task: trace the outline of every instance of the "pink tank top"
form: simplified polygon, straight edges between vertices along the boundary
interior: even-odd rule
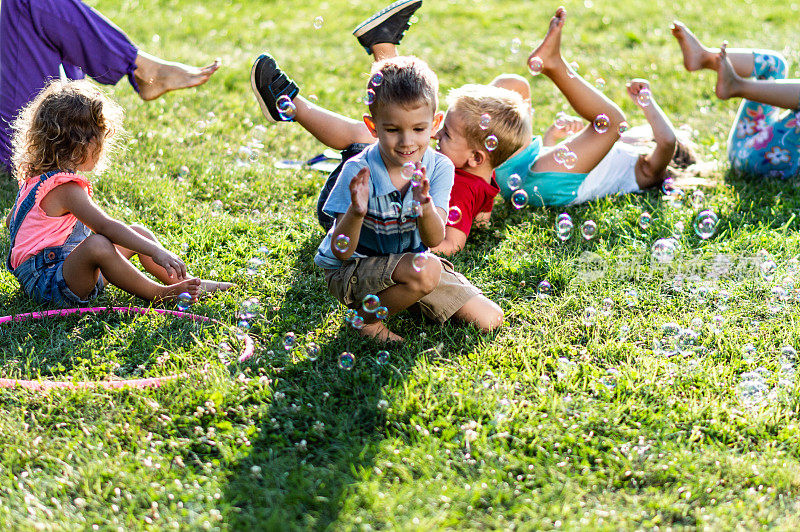
[[[10,258],[12,268],[16,268],[26,260],[45,248],[63,245],[73,230],[78,219],[70,213],[57,217],[50,217],[45,214],[40,205],[41,200],[52,190],[57,186],[70,182],[74,182],[82,186],[91,198],[93,194],[92,184],[82,175],[62,172],[54,175],[45,181],[36,192],[35,204],[20,226]],[[28,193],[39,180],[40,176],[29,178],[21,188],[20,201],[26,197]],[[20,205],[16,205],[14,211],[15,216]]]

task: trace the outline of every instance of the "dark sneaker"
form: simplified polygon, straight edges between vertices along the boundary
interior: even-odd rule
[[[409,19],[422,4],[422,0],[398,0],[360,24],[355,29],[353,34],[369,55],[373,45],[381,43],[399,44],[405,32],[410,26]]]
[[[254,93],[264,115],[267,119],[277,122],[284,121],[290,121],[294,119],[281,116],[277,107],[277,100],[284,95],[292,99],[300,92],[296,83],[285,74],[278,66],[274,58],[268,54],[262,54],[256,59],[251,70],[251,86]]]

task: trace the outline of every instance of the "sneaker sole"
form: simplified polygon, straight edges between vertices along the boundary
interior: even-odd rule
[[[389,6],[383,11],[368,19],[355,28],[353,35],[357,38],[371,30],[398,12],[408,7],[409,5],[417,3],[422,3],[418,0],[401,0]]]
[[[267,120],[277,123],[277,121],[272,117],[270,112],[266,104],[261,96],[256,84],[256,71],[258,64],[258,59],[253,65],[251,69],[251,77],[250,75],[251,88],[261,109],[262,113]]]

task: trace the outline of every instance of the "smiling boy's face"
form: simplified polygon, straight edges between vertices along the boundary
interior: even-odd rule
[[[389,173],[400,168],[407,162],[417,163],[421,161],[425,151],[429,146],[431,138],[441,119],[441,115],[433,112],[430,105],[424,103],[414,107],[407,107],[395,104],[388,104],[372,117],[365,116],[365,121],[373,134],[378,139],[380,152]]]
[[[438,142],[438,151],[449,158],[453,163],[456,168],[462,169],[468,167],[468,162],[474,154],[475,150],[471,148],[466,138],[463,133],[463,121],[458,111],[449,110],[445,116],[443,124],[440,130],[436,133],[434,137]]]

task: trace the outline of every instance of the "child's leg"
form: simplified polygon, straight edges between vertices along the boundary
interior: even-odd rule
[[[503,322],[504,317],[503,312],[497,304],[482,295],[477,295],[472,298],[453,315],[463,322],[473,324],[484,331],[488,332],[497,329]]]
[[[355,120],[323,108],[298,95],[293,100],[297,110],[295,120],[317,139],[328,147],[338,150],[343,150],[352,144],[361,143],[371,144],[376,141],[363,121]]]
[[[720,53],[716,91],[717,96],[721,99],[727,99],[733,97],[740,97],[753,101],[781,108],[795,110],[800,109],[800,80],[790,79],[777,79],[785,77],[786,67],[785,61],[781,57],[769,56],[773,62],[767,65],[767,69],[773,69],[774,62],[782,60],[774,69],[779,73],[775,75],[766,74],[758,77],[769,77],[769,79],[746,79],[738,75],[731,62],[725,46],[723,46]],[[763,60],[764,54],[753,54],[755,63]]]
[[[176,299],[182,292],[188,292],[194,299],[200,294],[200,280],[195,278],[167,286],[151,281],[127,259],[120,252],[110,240],[103,236],[95,234],[88,237],[71,252],[64,261],[63,276],[70,290],[76,295],[83,298],[92,292],[101,272],[108,282],[136,296],[152,301]]]
[[[619,107],[572,70],[562,57],[560,47],[561,35],[567,12],[560,7],[551,21],[547,34],[541,44],[530,56],[540,58],[543,63],[543,73],[553,81],[579,115],[591,123],[598,115],[605,114],[608,118],[607,130],[600,134],[591,124],[566,144],[578,157],[575,167],[569,170],[570,173],[586,173],[593,169],[608,152],[619,137],[618,127],[626,119]],[[539,172],[555,171],[563,173],[564,167],[557,163],[552,153],[536,160],[534,171]]]
[[[695,35],[681,22],[674,21],[671,30],[681,48],[685,68],[689,71],[695,71],[701,69],[718,70],[720,48],[709,48],[702,45]],[[752,49],[728,49],[728,54],[733,67],[738,75],[744,77],[750,76],[754,67],[754,54]]]

